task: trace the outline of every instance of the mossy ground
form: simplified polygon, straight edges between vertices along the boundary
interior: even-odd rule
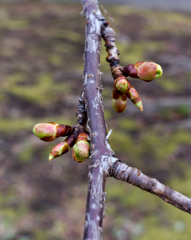
[[[80,13],[81,9],[79,5],[44,3],[0,4],[0,42],[1,46],[0,55],[0,131],[1,135],[0,148],[0,208],[0,219],[1,223],[0,234],[2,240],[59,240],[63,239],[77,240],[82,238],[84,221],[87,184],[88,161],[82,164],[78,164],[72,160],[71,152],[49,163],[48,156],[53,146],[59,143],[60,139],[52,143],[43,143],[33,135],[32,130],[35,123],[53,121],[64,124],[74,124],[76,120],[75,114],[82,85],[84,38],[84,20]],[[105,7],[116,21],[108,20],[116,32],[118,46],[122,65],[148,60],[157,62],[163,67],[164,71],[162,78],[150,83],[141,82],[137,80],[132,81],[140,95],[152,108],[153,103],[175,99],[177,103],[166,105],[155,104],[156,110],[141,113],[129,100],[126,112],[121,114],[115,113],[110,104],[105,110],[108,128],[114,130],[111,136],[110,142],[118,157],[128,164],[138,168],[150,176],[191,197],[190,192],[191,176],[190,178],[191,164],[190,159],[191,135],[190,124],[185,124],[191,117],[190,99],[191,81],[191,73],[190,69],[191,49],[190,33],[191,29],[190,15],[177,12],[169,12],[142,10],[120,6]],[[113,179],[108,179],[106,188],[108,205],[104,222],[104,239],[117,240],[130,240],[137,239],[144,240],[158,239],[190,240],[190,216],[165,203],[156,197],[125,183],[119,182]],[[104,88],[103,95],[107,106],[110,99],[113,83],[108,64],[105,60],[106,54],[103,42],[103,48],[101,53],[102,77]],[[185,103],[179,104],[179,99],[185,98]]]

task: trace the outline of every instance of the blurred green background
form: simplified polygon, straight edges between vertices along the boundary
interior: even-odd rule
[[[51,150],[61,139],[57,140],[53,143],[46,143],[41,141],[33,135],[32,128],[36,123],[50,121],[73,125],[76,121],[75,115],[82,84],[84,39],[85,25],[84,18],[80,15],[81,7],[79,3],[68,4],[64,3],[0,3],[0,134],[0,240],[77,240],[82,239],[83,234],[87,188],[88,161],[82,164],[78,164],[72,160],[71,152],[49,163],[48,156]],[[107,121],[108,129],[114,129],[109,142],[118,157],[131,166],[138,168],[151,177],[156,178],[170,187],[186,195],[191,197],[191,66],[191,17],[189,13],[141,9],[120,5],[104,6],[115,21],[105,15],[111,26],[115,30],[117,38],[117,46],[120,52],[121,64],[124,65],[138,61],[155,61],[163,67],[164,73],[161,79],[148,83],[137,80],[131,81],[138,91],[144,106],[144,112],[140,112],[129,100],[126,112],[119,114],[115,113],[111,106],[111,94],[113,83],[108,64],[105,60],[107,54],[102,42],[101,62],[103,75],[105,115]],[[191,235],[190,215],[175,208],[152,195],[128,184],[112,179],[108,179],[106,186],[108,204],[104,221],[103,239],[118,240],[131,240],[135,239],[144,240],[189,240]]]

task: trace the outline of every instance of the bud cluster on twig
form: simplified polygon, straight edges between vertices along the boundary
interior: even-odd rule
[[[142,111],[143,111],[143,107],[142,102],[136,90],[126,77],[138,78],[146,82],[149,82],[153,80],[162,76],[163,71],[160,65],[153,62],[143,62],[139,61],[134,64],[130,64],[123,67],[119,65],[120,60],[119,57],[119,52],[115,44],[116,39],[115,38],[115,33],[112,28],[108,27],[108,22],[103,22],[102,29],[102,36],[105,41],[106,51],[109,53],[106,59],[110,64],[111,71],[114,79],[114,86],[112,94],[112,105],[115,111],[119,112],[123,112],[126,108],[128,97],[132,102],[132,103]]]
[[[62,142],[56,145],[52,150],[49,156],[49,161],[62,155],[66,153],[73,147],[73,151],[72,154],[74,161],[78,162],[79,163],[84,162],[88,157],[89,159],[90,146],[89,139],[89,135],[85,128],[87,120],[87,113],[85,108],[85,104],[81,97],[80,96],[79,101],[78,109],[76,114],[77,118],[77,123],[73,126],[64,125],[55,123],[56,122],[40,123],[36,124],[33,129],[33,133],[42,140],[45,141],[49,142],[54,140],[59,137],[65,137],[66,135],[66,139]]]
[[[59,137],[62,137],[67,136],[67,138],[62,142],[56,145],[52,150],[49,156],[49,161],[62,155],[66,153],[73,147],[73,151],[72,154],[74,161],[79,162],[84,162],[88,157],[89,159],[89,148],[90,146],[88,138],[88,132],[82,128],[80,130],[78,126],[75,126],[77,125],[71,126],[58,124],[54,122],[51,122],[47,123],[39,123],[35,125],[33,129],[33,133],[42,140],[45,141],[49,142],[54,140]]]

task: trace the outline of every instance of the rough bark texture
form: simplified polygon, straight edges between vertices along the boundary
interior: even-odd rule
[[[84,67],[84,95],[82,94],[86,105],[88,121],[88,129],[90,133],[91,143],[90,171],[88,177],[89,181],[88,190],[84,236],[84,239],[95,240],[101,239],[102,227],[105,199],[105,181],[106,175],[104,171],[106,161],[104,161],[105,157],[113,153],[105,143],[106,135],[106,128],[103,111],[102,97],[101,93],[102,87],[100,79],[100,57],[101,35],[101,28],[102,18],[103,18],[95,1],[84,0],[82,1],[83,11],[86,21],[86,37],[84,57],[85,62]]]

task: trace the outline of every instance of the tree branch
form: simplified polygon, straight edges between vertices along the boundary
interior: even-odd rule
[[[84,240],[101,240],[105,200],[105,184],[106,178],[112,176],[117,179],[127,182],[156,195],[176,207],[191,214],[191,199],[167,187],[156,180],[148,177],[140,171],[125,164],[115,157],[114,153],[110,147],[108,140],[103,110],[102,97],[101,93],[102,89],[100,75],[100,60],[101,38],[101,34],[107,42],[106,46],[108,53],[107,61],[110,63],[112,74],[114,79],[123,73],[123,69],[119,64],[118,51],[114,43],[115,39],[114,32],[111,28],[107,26],[108,24],[103,17],[95,0],[81,0],[83,8],[83,12],[86,22],[86,29],[84,59],[84,81],[82,95],[82,100],[84,101],[87,112],[87,126],[90,136],[91,149],[89,170],[88,179],[88,191],[85,222],[84,235]]]
[[[113,151],[105,144],[106,134],[107,134],[103,111],[102,97],[101,93],[102,87],[100,77],[100,59],[101,37],[101,24],[103,18],[101,14],[96,1],[86,0],[82,0],[83,11],[86,21],[86,37],[84,57],[85,62],[84,67],[84,94],[82,94],[86,105],[88,121],[87,122],[87,126],[90,134],[91,152],[89,171],[88,180],[89,178],[86,212],[84,235],[84,239],[98,240],[101,239],[103,217],[105,200],[105,185],[106,175],[103,170],[104,168],[104,164],[107,164],[104,156],[113,154]]]
[[[120,66],[119,52],[115,44],[115,34],[112,28],[110,28],[101,13],[96,0],[81,0],[83,8],[83,12],[86,22],[86,29],[84,59],[84,79],[82,92],[79,101],[78,109],[76,114],[77,118],[77,122],[74,126],[60,125],[53,122],[36,124],[33,129],[34,134],[44,141],[52,141],[59,137],[68,136],[64,141],[54,147],[49,157],[49,161],[67,152],[74,146],[73,151],[73,157],[76,162],[81,162],[88,158],[89,154],[89,136],[91,145],[90,152],[90,161],[88,179],[88,190],[84,234],[84,240],[100,240],[101,238],[104,212],[105,208],[105,183],[107,177],[113,177],[119,180],[125,181],[153,194],[159,197],[165,201],[182,210],[191,214],[191,199],[169,188],[158,181],[143,174],[140,170],[131,167],[123,163],[116,157],[109,144],[108,140],[110,133],[107,135],[102,98],[102,91],[100,63],[101,35],[106,42],[105,46],[108,53],[107,60],[110,64],[111,71],[114,81],[113,99],[117,110],[120,110],[120,105],[124,100],[123,95],[125,95],[125,101],[129,98],[136,106],[142,110],[139,97],[135,90],[130,83],[126,89],[122,89],[119,85],[124,85],[120,82],[123,80],[128,83],[127,76],[131,76],[138,77],[138,70],[134,69],[135,66],[131,64],[124,67]],[[75,147],[80,142],[86,146],[76,150]],[[149,77],[148,79],[144,78],[139,78],[147,81],[153,79]],[[81,155],[85,152],[85,158]],[[136,62],[139,64],[143,65],[142,62]],[[147,62],[143,62],[147,66]],[[89,132],[88,136],[87,128]]]
[[[109,171],[110,175],[119,180],[124,181],[125,181],[131,184],[155,195],[159,197],[165,201],[166,202],[178,208],[183,211],[187,212],[191,215],[191,198],[189,198],[176,191],[173,190],[167,186],[164,185],[157,180],[149,177],[144,174],[139,170],[135,168],[133,168],[119,161],[116,161],[116,162],[112,164]]]

